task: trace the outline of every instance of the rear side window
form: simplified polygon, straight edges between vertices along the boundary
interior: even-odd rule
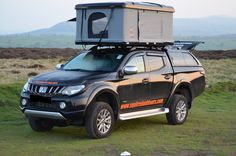
[[[182,52],[176,52],[174,53],[170,53],[171,59],[172,62],[174,66],[185,66],[185,63]]]
[[[125,65],[128,66],[136,66],[138,69],[138,73],[140,73],[145,72],[145,68],[143,56],[136,56],[138,57],[131,58],[131,60]]]
[[[190,53],[186,52],[171,52],[170,54],[171,60],[174,66],[197,66],[199,65],[197,61],[195,59]]]
[[[183,54],[185,61],[186,65],[189,66],[198,66],[198,62],[194,59],[196,58],[192,58],[194,57],[190,54],[188,53],[183,53]]]
[[[164,66],[163,57],[159,56],[147,56],[148,67],[148,71],[152,71],[157,70],[163,67]]]

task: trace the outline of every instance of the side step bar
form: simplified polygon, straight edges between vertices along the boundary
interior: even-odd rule
[[[167,108],[159,108],[157,109],[147,110],[135,112],[120,114],[119,117],[120,120],[127,120],[139,118],[151,116],[165,114],[169,113],[169,109]]]

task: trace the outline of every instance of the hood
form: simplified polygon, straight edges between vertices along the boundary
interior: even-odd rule
[[[42,74],[39,75],[30,80],[30,83],[36,84],[59,85],[66,85],[64,86],[71,85],[76,85],[87,82],[90,80],[99,80],[108,76],[109,74],[110,73],[98,72],[93,72],[75,71],[69,71],[58,70],[54,71]]]

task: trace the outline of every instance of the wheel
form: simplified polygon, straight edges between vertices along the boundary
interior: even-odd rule
[[[53,127],[53,125],[51,121],[46,119],[40,119],[30,118],[28,119],[29,123],[29,124],[32,130],[39,132],[43,132],[50,131]]]
[[[182,124],[186,121],[188,114],[188,107],[187,98],[185,96],[181,95],[175,94],[172,99],[171,102],[170,106],[169,107],[169,113],[167,114],[166,115],[167,120],[169,124],[175,125]]]
[[[100,138],[104,138],[108,136],[112,131],[114,126],[114,113],[110,105],[106,103],[102,102],[95,102],[95,103],[91,105],[88,109],[86,114],[85,125],[86,130],[90,138],[96,138],[96,139]]]

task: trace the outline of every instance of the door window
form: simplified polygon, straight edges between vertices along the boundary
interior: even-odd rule
[[[138,69],[138,73],[140,73],[145,72],[145,68],[143,56],[138,56],[133,58],[125,65],[128,66],[136,66]]]
[[[148,71],[152,71],[157,70],[163,67],[164,65],[163,58],[160,56],[147,56],[148,67]]]

